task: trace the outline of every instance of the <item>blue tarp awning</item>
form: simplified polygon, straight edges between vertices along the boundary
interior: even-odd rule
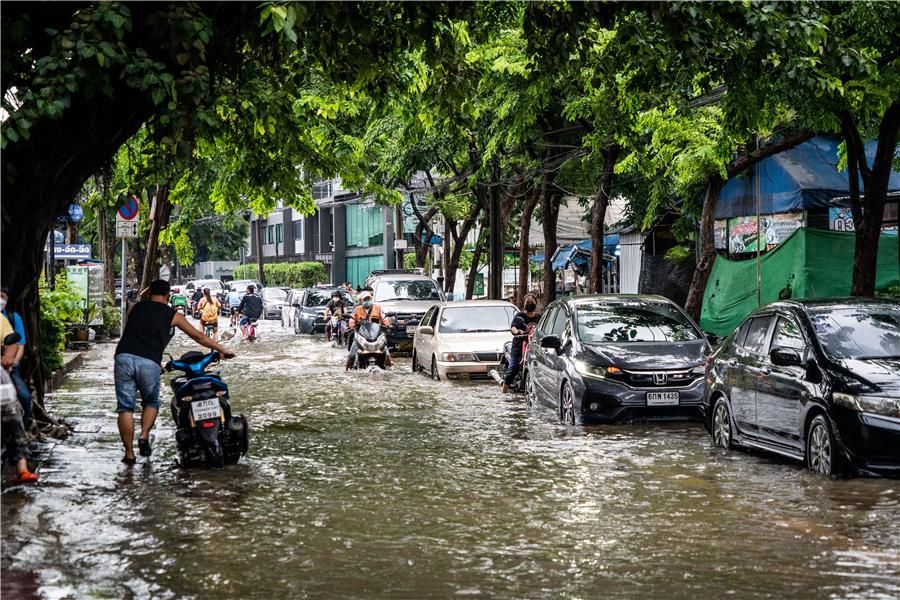
[[[559,247],[552,256],[552,267],[554,271],[561,270],[567,268],[570,262],[579,266],[586,265],[590,260],[590,254],[592,251],[592,240],[588,239],[574,244],[570,244]],[[619,234],[609,234],[604,237],[604,254],[614,256],[619,243]],[[529,258],[532,262],[543,263],[545,259],[545,254],[539,254]]]
[[[797,211],[810,208],[849,207],[849,179],[847,171],[838,171],[838,140],[818,136],[793,148],[764,159],[759,165],[759,176],[760,214],[771,214]],[[755,215],[757,211],[757,169],[753,168],[744,175],[729,180],[722,189],[716,213],[716,219]],[[889,193],[900,193],[900,172],[894,171],[891,175],[888,187]],[[866,154],[869,164],[874,159],[877,143],[873,141],[866,144]],[[859,188],[863,190],[862,181]]]

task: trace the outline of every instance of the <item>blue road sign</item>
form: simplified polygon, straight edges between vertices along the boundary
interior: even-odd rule
[[[118,214],[121,219],[128,220],[133,220],[139,215],[139,209],[137,197],[133,196],[128,197],[122,207],[119,207]]]

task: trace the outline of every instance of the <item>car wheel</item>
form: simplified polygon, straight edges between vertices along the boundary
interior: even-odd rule
[[[533,407],[537,402],[537,389],[531,369],[525,371],[525,402],[526,406]]]
[[[825,416],[820,414],[813,418],[808,428],[806,436],[806,460],[809,470],[820,475],[831,476],[840,474],[843,469],[841,450],[837,441]]]
[[[560,395],[559,408],[559,415],[562,422],[567,425],[573,425],[577,424],[576,416],[574,406],[574,393],[569,382],[565,382]]]
[[[719,397],[714,406],[711,421],[711,432],[713,439],[715,445],[727,449],[731,448],[733,436],[732,431],[730,413],[727,403],[724,397]]]
[[[436,359],[433,355],[431,363],[431,378],[436,381],[440,381],[439,373],[437,369]]]
[[[413,350],[411,358],[411,368],[413,373],[418,373],[419,371],[418,363],[417,359],[417,355],[415,350]]]

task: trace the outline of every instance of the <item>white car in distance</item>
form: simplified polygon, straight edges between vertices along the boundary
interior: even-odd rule
[[[423,317],[416,331],[413,343],[412,368],[414,372],[423,371],[435,379],[488,379],[490,370],[498,368],[503,354],[504,344],[512,338],[510,326],[517,309],[513,304],[505,301],[472,300],[432,306]]]

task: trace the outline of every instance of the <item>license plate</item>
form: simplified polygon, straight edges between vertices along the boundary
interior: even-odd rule
[[[412,335],[416,332],[418,325],[407,325],[406,328],[406,333],[410,335]]]
[[[216,418],[220,418],[220,405],[218,399],[196,400],[191,403],[192,416],[195,422],[198,421]]]
[[[648,392],[646,396],[646,402],[647,406],[675,406],[679,405],[680,396],[680,392]]]

